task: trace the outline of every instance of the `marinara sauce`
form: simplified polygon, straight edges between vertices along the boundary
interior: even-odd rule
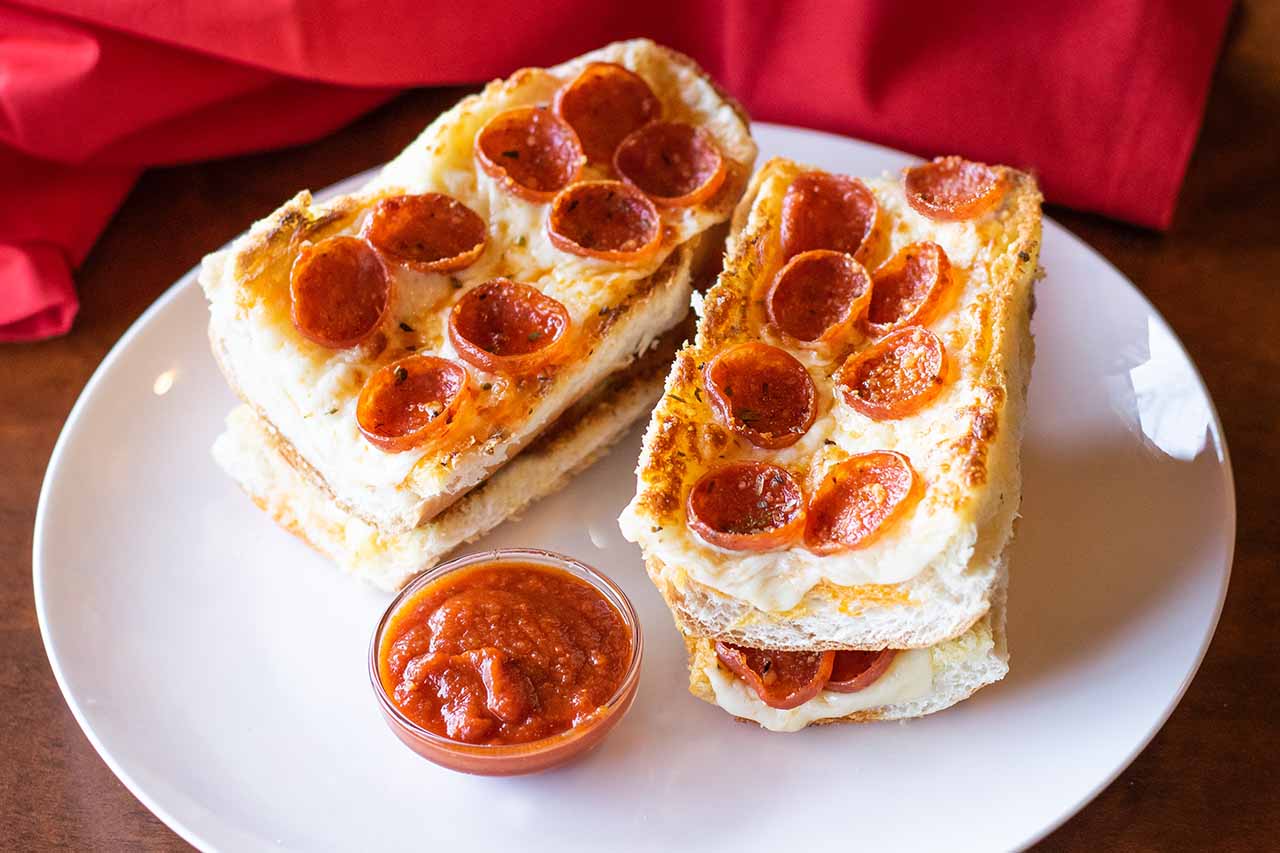
[[[595,587],[565,570],[530,562],[504,560],[474,564],[448,573],[404,600],[386,622],[379,647],[378,667],[382,689],[402,715],[425,730],[457,742],[480,745],[522,744],[553,736],[594,720],[621,686],[631,662],[633,637],[621,614]]]

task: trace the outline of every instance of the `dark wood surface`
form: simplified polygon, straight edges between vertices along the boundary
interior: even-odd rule
[[[1153,301],[1185,342],[1217,402],[1235,465],[1240,520],[1231,587],[1218,631],[1199,674],[1167,725],[1117,782],[1040,845],[1043,850],[1265,850],[1280,845],[1280,773],[1274,768],[1280,739],[1280,574],[1280,524],[1275,517],[1280,497],[1280,66],[1280,4],[1258,2],[1238,9],[1211,92],[1205,123],[1172,229],[1163,235],[1053,208],[1049,212],[1112,261]],[[150,172],[140,181],[77,276],[83,301],[79,319],[68,337],[38,344],[0,346],[0,849],[186,849],[186,845],[143,807],[113,776],[78,728],[58,691],[38,634],[31,584],[31,533],[42,476],[58,432],[83,385],[110,347],[145,308],[208,251],[217,247],[301,187],[321,187],[390,158],[463,90],[412,91],[331,137],[302,148]]]

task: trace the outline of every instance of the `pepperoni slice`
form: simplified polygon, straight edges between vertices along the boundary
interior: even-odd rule
[[[661,112],[661,104],[644,79],[621,65],[605,62],[594,62],[587,65],[577,77],[558,91],[554,100],[554,112],[576,132],[587,157],[596,162],[611,163],[618,144],[631,132],[658,118]]]
[[[942,389],[947,374],[947,360],[944,346],[936,335],[923,327],[911,326],[891,333],[862,352],[850,357],[841,369],[838,378],[838,387],[845,402],[857,411],[875,420],[895,419],[913,414],[933,400]]]
[[[290,277],[291,317],[295,328],[306,338],[324,347],[336,349],[351,347],[363,340],[378,327],[390,302],[390,278],[376,252],[363,239],[347,236],[336,236],[303,246],[292,267]]]
[[[659,215],[652,202],[636,188],[617,181],[583,181],[565,189],[553,201],[547,226],[551,243],[563,251],[582,256],[622,262],[636,261],[648,257],[658,248],[661,231]]]
[[[779,348],[759,342],[748,342],[736,346],[719,354],[706,366],[704,376],[713,409],[722,422],[758,447],[773,449],[794,445],[814,422],[817,413],[816,390],[806,368],[795,358]]]
[[[387,452],[399,452],[416,447],[444,432],[454,419],[467,393],[467,371],[455,362],[434,356],[413,355],[380,368],[366,382],[358,398],[356,416],[359,429],[371,443]]]
[[[771,707],[784,710],[794,708],[817,696],[827,682],[832,670],[835,651],[783,651],[754,649],[718,641],[715,646],[718,659],[729,669],[755,691],[761,700]]]
[[[871,280],[865,269],[848,254],[827,250],[811,250],[795,256],[778,272],[766,295],[766,308],[769,321],[775,329],[800,342],[817,343],[834,340],[861,318],[871,298]]]
[[[569,314],[561,303],[528,285],[504,279],[495,279],[481,284],[466,293],[453,308],[449,318],[448,331],[451,342],[462,358],[480,369],[492,372],[521,373],[540,367],[557,348],[570,324]]]
[[[483,219],[471,209],[453,197],[439,193],[427,193],[419,195],[403,195],[384,198],[376,206],[364,229],[364,237],[385,257],[423,272],[448,272],[462,269],[472,264],[484,250],[487,238],[487,228]]]
[[[918,242],[906,246],[876,270],[872,279],[872,293],[867,315],[867,327],[874,335],[881,335],[896,328],[914,324],[923,325],[931,319],[952,280],[950,261],[942,247],[932,242]]]
[[[907,458],[901,454],[889,451],[874,451],[853,456],[830,469],[808,504],[804,537],[806,547],[815,554],[824,555],[865,546],[906,508],[906,502],[915,487],[915,475]]]
[[[579,140],[571,127],[544,107],[528,107],[508,110],[492,118],[478,133],[475,146],[476,156],[482,169],[501,184],[505,189],[518,197],[535,202],[549,201],[557,192],[574,181],[586,162]]]
[[[628,135],[618,146],[613,159],[614,169],[624,180],[640,189],[659,205],[676,207],[691,206],[711,198],[723,183],[727,173],[727,164],[714,139],[705,129],[681,122],[653,122]]]
[[[809,250],[824,249],[848,253],[863,262],[869,253],[880,209],[874,195],[862,181],[842,175],[815,171],[802,174],[794,180],[785,193],[782,206],[781,237],[783,255],[787,258]]]
[[[887,649],[880,651],[841,650],[836,652],[831,675],[824,688],[843,693],[852,693],[861,691],[877,681],[889,668],[897,654],[897,650]]]
[[[904,183],[908,203],[914,210],[931,219],[939,221],[955,221],[975,218],[995,207],[1003,197],[1008,183],[1006,170],[971,161],[955,156],[935,158],[932,162],[906,169]]]
[[[694,484],[687,501],[687,513],[690,527],[707,543],[730,550],[763,551],[784,547],[799,536],[803,525],[803,496],[800,486],[786,470],[766,463],[743,461],[726,465],[705,474]]]

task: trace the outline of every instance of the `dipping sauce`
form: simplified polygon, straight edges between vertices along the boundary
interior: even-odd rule
[[[451,571],[405,598],[387,620],[378,645],[378,676],[385,694],[404,717],[427,731],[460,743],[497,746],[529,743],[592,723],[602,715],[626,678],[633,654],[633,632],[616,607],[590,583],[564,570],[542,564],[505,559],[481,562]]]

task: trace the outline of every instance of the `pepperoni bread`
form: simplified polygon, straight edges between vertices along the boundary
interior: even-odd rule
[[[552,69],[524,69],[458,104],[440,117],[363,189],[322,204],[302,192],[224,251],[206,258],[200,279],[210,303],[212,349],[230,383],[272,437],[272,444],[312,488],[384,536],[403,535],[432,519],[516,456],[573,404],[627,365],[688,312],[691,278],[701,256],[718,257],[717,226],[726,222],[748,182],[756,151],[745,116],[690,59],[642,39],[612,45]]]
[[[1040,195],[1030,174],[946,157],[893,177],[862,181],[774,159],[761,168],[735,213],[724,272],[704,300],[696,340],[680,351],[648,430],[639,466],[637,495],[620,520],[624,535],[642,546],[648,571],[686,635],[761,649],[804,651],[927,648],[964,635],[987,614],[999,587],[1020,496],[1019,450],[1033,351],[1029,325],[1040,238]]]

